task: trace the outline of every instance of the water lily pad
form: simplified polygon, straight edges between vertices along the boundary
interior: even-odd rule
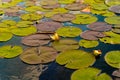
[[[48,22],[41,22],[37,24],[36,25],[36,26],[38,30],[38,31],[45,32],[55,32],[58,28],[62,27],[62,24],[58,22],[50,21],[46,21]]]
[[[18,27],[29,27],[34,23],[31,21],[20,21],[15,25]]]
[[[12,33],[6,32],[0,32],[0,41],[7,41],[11,39],[13,35]]]
[[[58,0],[58,3],[63,4],[69,4],[75,2],[77,0]]]
[[[79,34],[83,31],[79,28],[70,26],[65,26],[67,27],[62,27],[57,30],[56,32],[59,36],[66,37],[74,37],[79,36]]]
[[[65,65],[65,67],[72,69],[78,69],[87,67],[93,65],[93,64],[95,61],[95,57],[91,54],[87,52],[80,50],[69,50],[62,52],[57,56],[56,61],[58,63],[61,65]]]
[[[109,17],[105,18],[105,22],[109,23],[110,24],[120,24],[119,19],[120,21],[120,16],[111,16],[113,17]]]
[[[40,5],[53,5],[59,3],[55,0],[48,0],[50,1],[46,0],[40,0]]]
[[[116,28],[111,30],[115,33],[120,33],[120,29]]]
[[[99,3],[97,4],[92,4],[91,7],[92,9],[99,10],[107,10],[108,8],[108,6],[103,3]]]
[[[54,9],[60,7],[60,4],[57,3],[52,5],[50,4],[40,6],[45,9]]]
[[[22,47],[18,46],[15,46],[8,45],[0,47],[0,56],[4,58],[13,58],[21,54],[23,50],[22,51]]]
[[[120,28],[120,24],[117,24],[112,27],[114,28]]]
[[[52,20],[61,22],[65,22],[70,21],[74,19],[75,19],[75,15],[73,14],[67,13],[63,13],[65,14],[56,14],[51,17]]]
[[[11,29],[11,31],[14,35],[21,36],[26,36],[37,32],[37,29],[33,26],[29,26],[31,27],[22,27]]]
[[[112,29],[112,25],[110,25],[104,22],[94,22],[96,23],[92,23],[87,26],[89,29],[97,31],[110,31]]]
[[[112,75],[120,78],[120,69],[116,70],[112,73]]]
[[[110,7],[109,10],[115,13],[120,13],[120,5],[114,5]]]
[[[56,50],[51,47],[46,47],[48,46],[44,47],[46,46],[41,46],[39,47],[34,47],[25,49],[23,53],[20,55],[20,59],[24,62],[30,64],[35,64],[48,63],[54,61],[57,55],[57,54]]]
[[[16,25],[16,21],[10,20],[3,20],[2,23],[9,25],[7,26],[12,26]]]
[[[94,41],[86,40],[83,39],[79,41],[79,45],[82,47],[88,48],[92,48],[98,46],[99,44],[99,42],[98,41]]]
[[[118,50],[114,51],[112,51],[108,52],[105,56],[105,60],[107,63],[109,65],[115,68],[120,68],[120,56],[119,58],[120,54],[120,51]]]
[[[116,5],[120,5],[120,0],[105,0],[105,4],[110,5],[108,6]]]
[[[96,68],[83,68],[85,69],[80,69],[74,72],[73,73],[71,77],[71,80],[112,80],[112,78],[108,75],[105,73],[100,74],[101,70],[100,70]],[[86,78],[86,76],[87,76],[87,77]]]
[[[25,37],[23,39],[22,37],[22,42],[24,45],[31,46],[38,46],[48,44],[50,41],[50,36],[46,34],[42,34],[36,33],[37,34],[33,34]]]
[[[98,20],[97,17],[87,14],[76,14],[76,18],[70,22],[77,24],[89,24],[97,21]]]
[[[102,37],[106,37],[105,36],[102,32],[93,31],[91,30],[87,30],[83,32],[80,34],[80,37],[84,38],[82,39],[91,40],[97,40]]]
[[[78,49],[79,47],[78,42],[74,40],[70,39],[60,39],[62,40],[52,42],[52,46],[58,51],[63,51],[67,50]]]

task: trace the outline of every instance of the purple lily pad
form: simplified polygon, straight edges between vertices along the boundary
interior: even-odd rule
[[[115,5],[113,6],[112,6],[108,9],[111,11],[115,13],[120,13],[120,5]]]
[[[36,26],[39,32],[55,32],[58,28],[62,27],[62,24],[58,22],[49,21],[47,22],[41,22],[38,24],[36,24]]]
[[[104,22],[95,22],[93,23],[88,25],[87,27],[92,30],[99,31],[108,31],[112,29],[112,25],[110,25]]]
[[[38,46],[48,44],[50,41],[50,36],[46,34],[35,33],[37,34],[28,35],[30,36],[23,37],[21,42],[25,45],[30,46]]]
[[[60,4],[55,4],[53,5],[42,5],[42,8],[48,9],[52,9],[60,7]]]
[[[112,75],[120,78],[120,68],[119,70],[115,70],[112,74]]]
[[[98,38],[101,38],[107,36],[101,32],[94,31],[90,30],[88,30],[83,32],[80,34],[80,37],[84,38],[82,39],[91,40],[98,40]]]

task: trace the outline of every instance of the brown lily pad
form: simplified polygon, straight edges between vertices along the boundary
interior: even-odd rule
[[[38,30],[38,31],[45,32],[55,32],[58,28],[62,27],[62,24],[58,22],[50,21],[46,22],[41,22],[38,24],[36,24],[36,26]]]
[[[85,4],[75,3],[71,3],[73,4],[69,4],[65,6],[66,9],[74,11],[81,10],[87,7],[87,5]]]
[[[84,38],[82,39],[91,40],[98,40],[98,38],[105,37],[105,35],[101,32],[94,31],[90,30],[89,30],[82,32],[80,35],[80,37]]]
[[[60,7],[60,4],[56,3],[57,4],[54,4],[42,5],[42,8],[48,9],[52,9]]]
[[[66,13],[63,14],[59,13],[60,14],[56,14],[51,17],[52,20],[60,22],[65,22],[70,21],[74,19],[75,19],[75,15],[74,14]]]
[[[25,49],[23,53],[20,55],[20,59],[24,62],[30,64],[35,64],[48,63],[54,61],[57,55],[57,52],[54,48],[45,46],[41,46],[39,47],[34,47]]]
[[[6,12],[5,15],[10,16],[20,16],[21,14],[17,12],[9,13],[11,12]]]
[[[120,69],[116,70],[112,73],[112,75],[120,78]]]
[[[38,33],[30,35],[29,36],[23,37],[21,42],[25,45],[30,46],[38,46],[48,44],[50,42],[50,38],[49,35],[45,34],[41,34]]]
[[[96,22],[89,24],[87,27],[92,30],[99,31],[108,31],[112,29],[112,25],[110,25],[104,22]]]
[[[110,7],[109,10],[115,13],[120,13],[120,5],[114,5]]]

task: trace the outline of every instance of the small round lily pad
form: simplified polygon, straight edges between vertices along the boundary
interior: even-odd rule
[[[52,42],[52,44],[53,48],[54,48],[58,51],[63,51],[67,50],[78,49],[79,47],[78,42],[72,39],[60,39],[62,40]]]
[[[105,18],[105,22],[109,23],[110,24],[120,24],[119,19],[120,21],[120,16],[111,16],[113,17],[109,17]]]
[[[112,29],[112,25],[110,25],[104,22],[96,22],[89,24],[87,27],[92,30],[99,31],[110,31]]]
[[[120,13],[120,5],[114,5],[110,7],[109,10],[115,13]]]
[[[51,17],[52,20],[60,22],[65,22],[70,21],[74,19],[75,19],[75,15],[70,13],[66,13],[62,14],[58,13],[60,14],[56,14]]]
[[[41,47],[34,47],[25,49],[23,53],[20,55],[20,59],[24,62],[30,64],[35,64],[48,63],[54,61],[57,55],[58,55],[56,50],[51,47],[43,46],[39,46]]]
[[[114,51],[112,51],[108,52],[105,56],[105,60],[107,63],[109,65],[115,68],[120,68],[120,56],[119,58],[120,54],[120,51],[118,50]]]
[[[66,37],[75,37],[79,36],[79,34],[83,31],[79,28],[70,26],[65,26],[67,27],[62,27],[56,30],[56,32],[59,36]]]
[[[23,52],[22,47],[19,46],[15,46],[8,45],[0,47],[0,56],[4,58],[13,58],[19,55]]]
[[[75,2],[77,0],[58,0],[58,3],[63,4],[69,4]]]
[[[95,57],[91,54],[87,52],[80,50],[67,50],[62,52],[57,56],[56,61],[57,63],[61,65],[65,65],[65,67],[72,69],[78,69],[87,67],[93,65],[93,64],[95,61]]]
[[[23,39],[22,37],[22,42],[24,45],[31,46],[38,46],[48,44],[50,41],[50,36],[46,34],[42,34],[36,33],[37,34],[33,34],[25,37]]]
[[[79,45],[82,47],[88,48],[92,48],[98,46],[99,44],[99,42],[98,41],[94,41],[86,40],[83,39],[79,41]]]
[[[0,41],[7,41],[11,39],[13,35],[12,33],[6,32],[0,32]]]

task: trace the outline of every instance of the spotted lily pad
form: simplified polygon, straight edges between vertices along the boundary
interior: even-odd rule
[[[33,23],[34,22],[28,21],[20,21],[15,25],[18,27],[30,27]]]
[[[58,0],[58,3],[63,4],[69,4],[75,2],[75,0]]]
[[[99,42],[98,41],[94,41],[86,40],[83,39],[79,41],[79,45],[86,48],[91,48],[95,47],[99,45]]]
[[[105,18],[105,22],[109,23],[110,24],[120,24],[119,19],[120,21],[120,16],[111,16],[113,17],[109,17]]]
[[[79,36],[79,34],[83,31],[79,28],[70,26],[65,26],[67,27],[62,27],[57,30],[56,32],[59,36],[66,37],[74,37]]]
[[[12,33],[6,32],[0,32],[0,41],[7,41],[11,39],[13,35]]]
[[[102,32],[93,31],[91,30],[87,30],[83,32],[80,34],[80,37],[84,38],[82,39],[91,40],[97,40],[102,37],[106,37],[105,36]]]
[[[92,23],[87,26],[89,29],[97,31],[110,31],[112,29],[112,25],[110,25],[104,22],[94,22],[96,23]]]
[[[119,58],[120,54],[120,51],[118,50],[114,51],[112,51],[108,52],[105,56],[105,60],[107,63],[109,65],[115,68],[120,68],[120,56]]]
[[[18,46],[15,46],[8,45],[0,47],[0,56],[4,58],[13,58],[21,54],[23,50],[22,51],[22,47]]]
[[[25,49],[23,53],[20,55],[20,59],[24,62],[30,64],[34,64],[47,63],[54,61],[57,55],[57,54],[56,50],[51,47],[46,47],[48,46],[44,47],[46,46],[41,46],[39,47],[34,47]]]
[[[25,37],[23,39],[22,37],[22,42],[24,45],[31,46],[38,46],[48,44],[50,41],[50,36],[46,34],[42,34],[36,33],[37,34],[33,34]]]
[[[79,24],[89,24],[97,21],[97,17],[87,14],[76,14],[76,17],[73,21],[72,19],[72,23]]]
[[[110,7],[109,10],[115,13],[120,13],[120,5],[114,5]]]
[[[105,4],[110,5],[108,6],[116,5],[120,5],[120,0],[105,0]]]
[[[81,50],[69,50],[62,52],[57,56],[56,61],[58,63],[61,65],[65,65],[65,67],[72,69],[78,69],[87,67],[92,65],[95,61],[95,57],[91,54]]]
[[[62,39],[58,41],[54,41],[52,44],[53,47],[58,51],[63,51],[67,50],[78,49],[79,47],[78,42],[74,40],[70,39]]]
[[[120,69],[116,70],[112,73],[112,75],[120,78]]]
[[[71,77],[71,80],[112,80],[112,78],[108,75],[105,73],[101,73],[100,75],[101,70],[100,70],[96,68],[82,68],[84,69],[80,69],[74,72],[73,73]],[[87,77],[86,78],[86,76],[87,76]]]

